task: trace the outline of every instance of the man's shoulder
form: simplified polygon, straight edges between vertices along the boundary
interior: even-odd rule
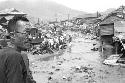
[[[20,60],[21,62],[22,58],[22,57],[20,53],[15,50],[11,48],[2,48],[4,49],[0,49],[0,59],[3,63],[4,62],[8,61],[6,62],[11,61],[15,61]]]
[[[20,53],[14,49],[12,48],[4,48],[0,50],[0,55],[16,55],[14,54],[19,55],[20,55]]]

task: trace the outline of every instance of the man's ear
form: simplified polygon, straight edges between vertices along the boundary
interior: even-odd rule
[[[15,38],[11,36],[10,41],[13,45],[15,41]]]

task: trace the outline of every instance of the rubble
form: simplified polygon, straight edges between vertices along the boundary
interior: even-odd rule
[[[123,75],[123,79],[119,76],[119,77],[116,75],[121,75],[120,72],[125,70],[120,69],[118,70],[122,70],[119,72],[117,71],[115,67],[111,69],[111,67],[104,65],[100,62],[99,46],[98,43],[99,43],[98,38],[100,37],[95,36],[93,31],[94,29],[94,25],[87,26],[84,30],[82,26],[80,29],[76,29],[76,27],[79,28],[78,25],[74,24],[76,25],[69,27],[65,27],[68,30],[64,31],[64,27],[57,26],[48,26],[51,24],[47,23],[49,24],[37,24],[33,25],[34,30],[39,31],[33,35],[34,34],[30,33],[29,32],[28,37],[31,41],[32,48],[27,50],[26,52],[28,55],[30,63],[30,67],[33,73],[33,76],[35,80],[39,83],[106,83],[108,82],[115,83],[114,81],[115,79],[112,80],[113,77],[116,77],[118,79],[122,79],[123,81],[123,82],[120,83],[124,83],[124,77],[125,75]],[[109,63],[113,64],[112,61],[110,63],[109,59],[106,59],[103,63],[107,64]],[[0,34],[0,37],[3,39],[5,36],[5,34]],[[3,47],[5,46],[1,46],[1,50]],[[31,28],[31,27],[32,26],[28,27]],[[116,61],[117,60],[113,61],[116,62]],[[102,69],[102,70],[100,69],[101,67]],[[113,58],[116,59],[118,58]]]

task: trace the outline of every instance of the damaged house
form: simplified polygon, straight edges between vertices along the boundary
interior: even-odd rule
[[[120,41],[122,40],[118,40],[122,37],[123,39],[123,35],[125,32],[125,22],[124,15],[123,11],[122,14],[120,13],[121,11],[120,11],[122,7],[120,8],[119,8],[111,13],[103,19],[101,23],[99,25],[99,30],[101,49],[102,53],[101,51],[102,54],[101,55],[105,58],[111,57],[109,56],[113,54],[123,55],[124,47],[122,42]]]

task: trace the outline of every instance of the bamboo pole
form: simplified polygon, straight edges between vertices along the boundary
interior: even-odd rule
[[[102,46],[101,47],[102,54],[101,55],[103,56],[104,49],[103,48],[103,40],[101,43]]]
[[[115,46],[116,50],[115,48],[115,53],[118,54],[117,51],[118,47],[117,49],[118,43],[116,42]]]

